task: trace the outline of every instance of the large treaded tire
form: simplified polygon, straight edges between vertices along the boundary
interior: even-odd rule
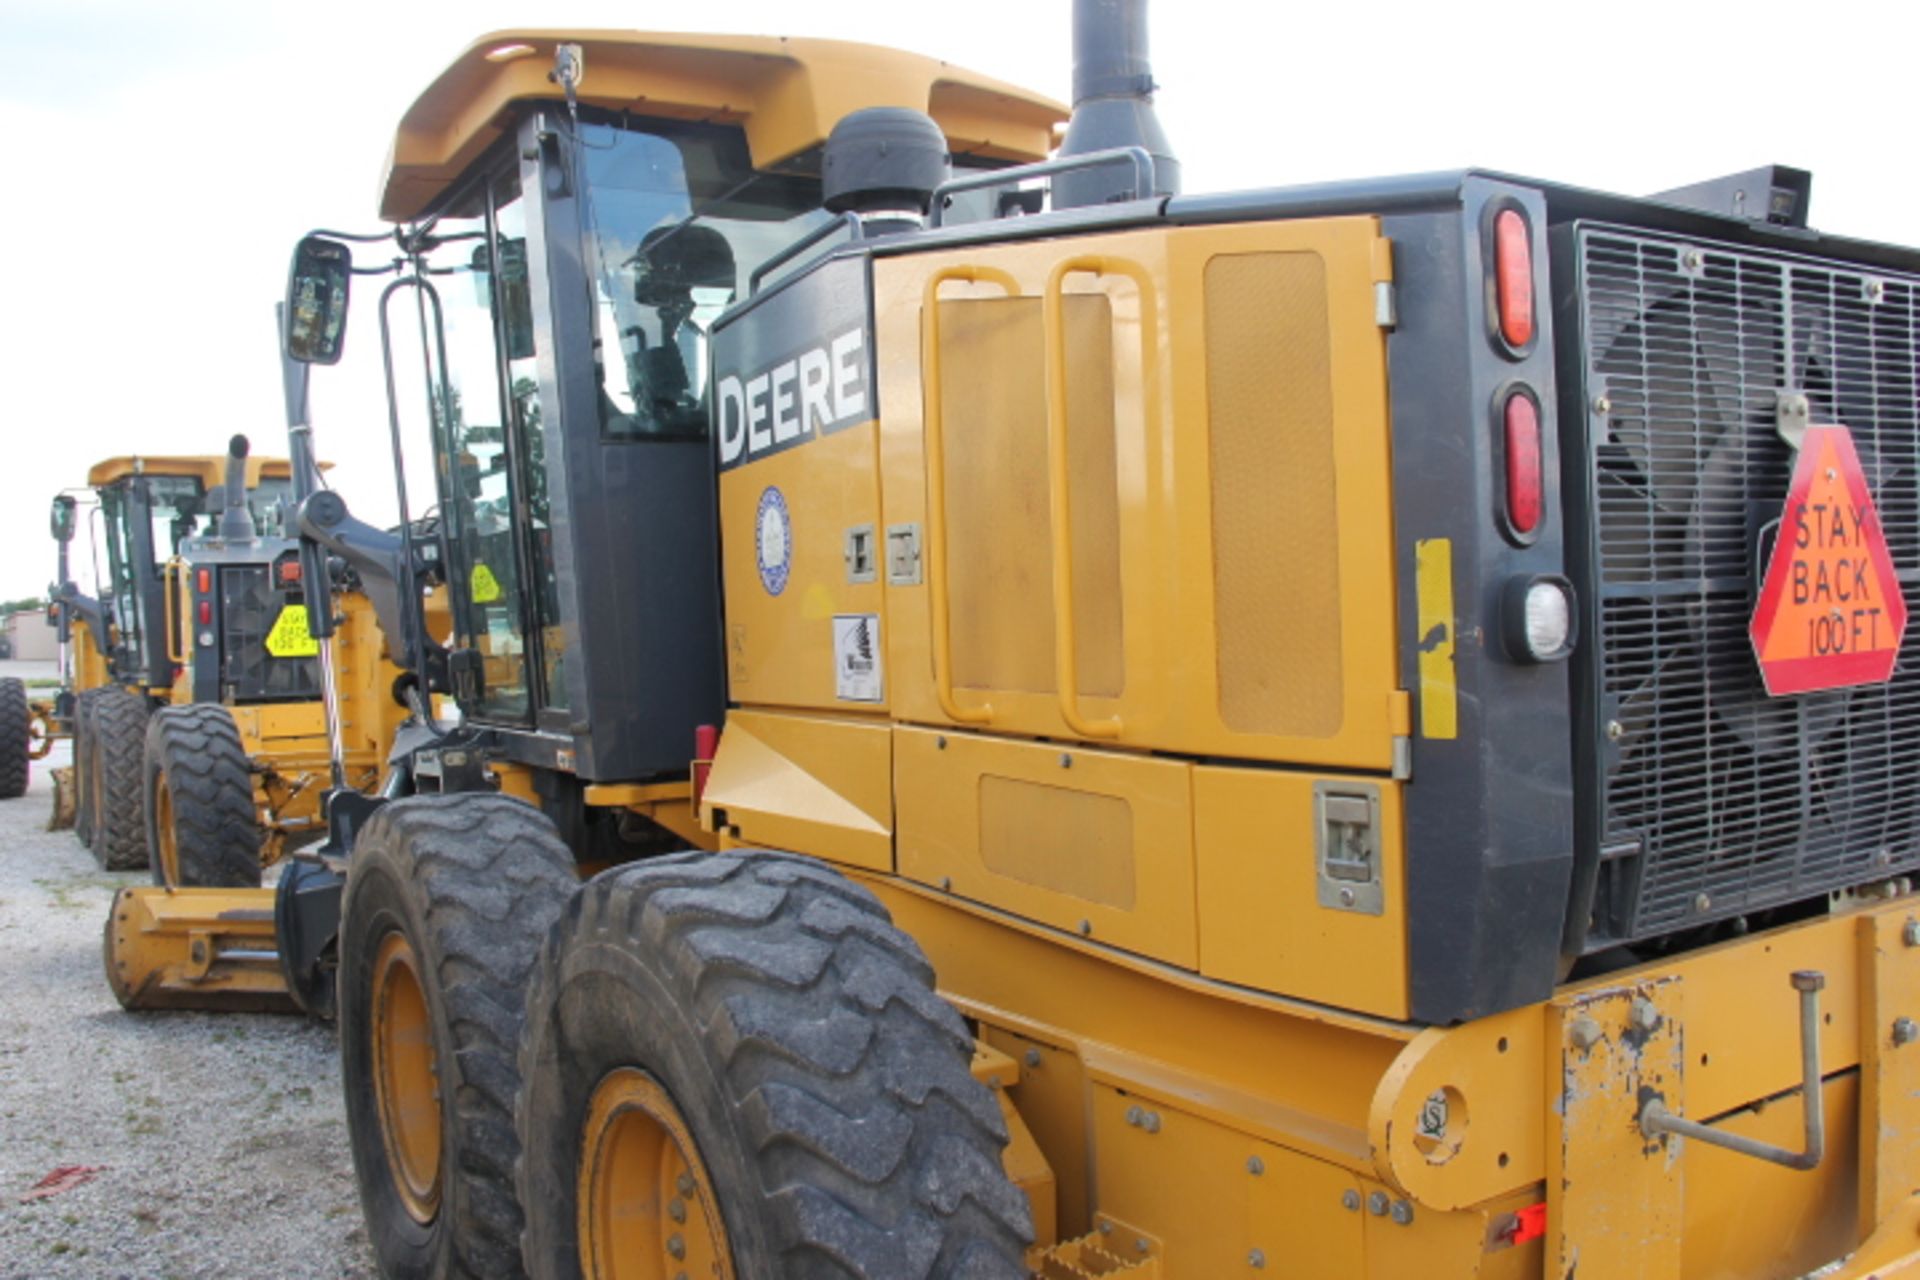
[[[24,682],[13,678],[0,679],[0,800],[18,798],[27,792],[29,780],[29,758],[31,749],[32,715]]]
[[[263,833],[257,819],[251,766],[235,720],[228,708],[212,703],[161,708],[147,725],[144,749],[143,815],[154,883],[165,887],[258,888],[262,873],[260,854]],[[178,883],[170,883],[165,852],[172,849]],[[162,816],[170,818],[171,831],[162,830]]]
[[[933,971],[916,942],[897,929],[874,896],[816,861],[783,854],[680,854],[609,871],[585,885],[543,949],[531,990],[521,1052],[519,1197],[528,1214],[523,1250],[530,1273],[539,1278],[580,1276],[578,1185],[588,1099],[608,1072],[638,1066],[665,1088],[687,1123],[719,1202],[736,1275],[745,1280],[1024,1280],[1024,1245],[1032,1238],[1031,1210],[1000,1164],[1008,1133],[994,1098],[970,1073],[972,1038],[960,1015],[934,990]]]
[[[144,869],[149,864],[142,798],[145,733],[150,711],[146,699],[117,687],[100,689],[91,709],[91,783],[94,789],[92,848],[97,862],[106,870],[117,871]]]
[[[92,727],[92,708],[101,689],[88,689],[76,695],[74,706],[74,733],[72,749],[72,774],[76,797],[75,836],[84,847],[92,848],[96,820],[93,813],[94,797],[91,775]]]
[[[514,1194],[516,1052],[528,978],[543,939],[578,883],[574,860],[548,819],[525,803],[491,794],[407,798],[384,805],[370,818],[357,839],[343,899],[338,982],[339,1026],[349,1133],[367,1227],[383,1276],[505,1280],[522,1274],[519,1245],[523,1214]],[[441,1100],[438,1211],[424,1224],[407,1211],[384,1140],[374,1075],[373,980],[379,948],[394,931],[402,934],[419,964]]]

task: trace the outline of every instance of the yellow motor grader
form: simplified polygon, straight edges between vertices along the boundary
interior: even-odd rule
[[[534,30],[485,38],[430,86],[400,122],[381,204],[401,260],[380,309],[408,304],[422,325],[453,627],[444,675],[463,715],[398,749],[380,801],[334,800],[311,883],[338,917],[305,916],[302,952],[335,964],[348,1119],[369,1233],[384,1274],[715,1277],[1751,1277],[1920,1275],[1920,676],[1904,646],[1904,587],[1920,580],[1920,253],[1814,230],[1807,173],[1778,166],[1640,200],[1482,171],[1187,196],[1152,112],[1142,6],[1078,0],[1072,122],[1050,158],[1056,103],[925,59],[831,42]],[[337,360],[346,331],[352,243],[317,233],[296,250],[284,342],[296,364]],[[342,507],[314,494],[294,514],[307,545],[349,549]]]
[[[328,753],[296,545],[276,532],[291,489],[287,461],[250,457],[246,437],[236,436],[222,457],[136,457],[107,459],[90,470],[88,484],[95,497],[96,540],[107,556],[98,596],[84,595],[68,573],[76,505],[70,494],[55,498],[53,526],[62,565],[49,602],[62,633],[66,687],[51,709],[56,727],[70,717],[74,734],[78,833],[109,870],[152,866],[158,885],[258,886],[262,867],[282,857],[288,845],[317,837],[320,787]],[[386,730],[369,723],[354,743],[354,777],[363,786],[376,779]]]
[[[68,572],[77,504],[70,494],[55,498],[53,530],[60,547],[60,573],[49,602],[61,632],[65,689],[35,710],[43,725],[74,736],[73,786],[56,776],[55,826],[71,823],[108,870],[151,868],[156,894],[121,891],[109,924],[123,943],[107,974],[122,1003],[137,1008],[179,1003],[184,988],[198,1005],[291,1007],[274,959],[271,896],[263,909],[244,892],[184,907],[170,896],[179,888],[259,891],[263,869],[322,834],[318,815],[331,752],[297,543],[275,532],[293,487],[287,461],[250,457],[245,437],[234,437],[226,457],[150,457],[107,459],[88,474],[107,569],[97,597],[84,594]],[[400,669],[381,658],[381,636],[366,601],[349,594],[338,599],[343,631],[341,676],[355,685],[357,718],[341,726],[342,778],[355,788],[372,789],[404,709]]]

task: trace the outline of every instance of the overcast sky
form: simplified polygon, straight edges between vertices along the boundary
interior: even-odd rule
[[[909,48],[1066,98],[1070,73],[1068,0],[975,0],[939,5],[898,0],[709,0],[697,7],[573,0],[283,4],[119,0],[0,0],[0,133],[11,146],[0,198],[0,357],[8,456],[0,472],[0,599],[40,593],[53,572],[46,503],[100,457],[126,453],[218,452],[231,432],[248,432],[260,453],[285,451],[272,313],[294,241],[313,226],[373,229],[378,181],[392,130],[405,106],[465,44],[486,31],[529,25],[732,31],[848,38]],[[1776,161],[1814,170],[1813,222],[1847,234],[1920,244],[1920,167],[1913,161],[1915,6],[1905,0],[1833,0],[1816,6],[1620,0],[1585,5],[1383,0],[1365,4],[1156,0],[1151,33],[1162,117],[1194,192],[1479,165],[1638,194]],[[382,524],[392,517],[392,483],[366,293],[345,366],[316,378],[313,415],[323,455],[339,463],[334,482],[358,512]]]

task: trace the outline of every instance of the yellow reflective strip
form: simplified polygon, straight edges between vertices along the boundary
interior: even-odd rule
[[[1451,539],[1440,538],[1417,541],[1416,550],[1420,731],[1423,738],[1452,740],[1458,737],[1458,709],[1454,655],[1455,647]]]

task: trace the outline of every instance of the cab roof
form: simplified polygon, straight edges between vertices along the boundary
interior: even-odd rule
[[[928,57],[860,43],[802,38],[593,30],[528,29],[495,32],[474,42],[424,91],[402,118],[387,162],[380,203],[381,218],[398,223],[421,216],[506,127],[513,104],[561,96],[549,77],[559,43],[579,43],[584,54],[579,101],[596,107],[662,118],[743,125],[754,167],[772,169],[823,143],[834,124],[850,111],[875,106],[907,107],[928,112],[946,133],[952,152],[1014,162],[1043,160],[1052,146],[1054,128],[1070,114],[1063,103]]]
[[[226,455],[204,456],[125,456],[108,458],[93,465],[88,472],[87,482],[90,487],[101,487],[136,474],[197,479],[209,489],[225,482]],[[287,479],[291,478],[291,466],[285,459],[249,455],[246,465],[246,482],[249,488],[256,486],[262,478]]]

